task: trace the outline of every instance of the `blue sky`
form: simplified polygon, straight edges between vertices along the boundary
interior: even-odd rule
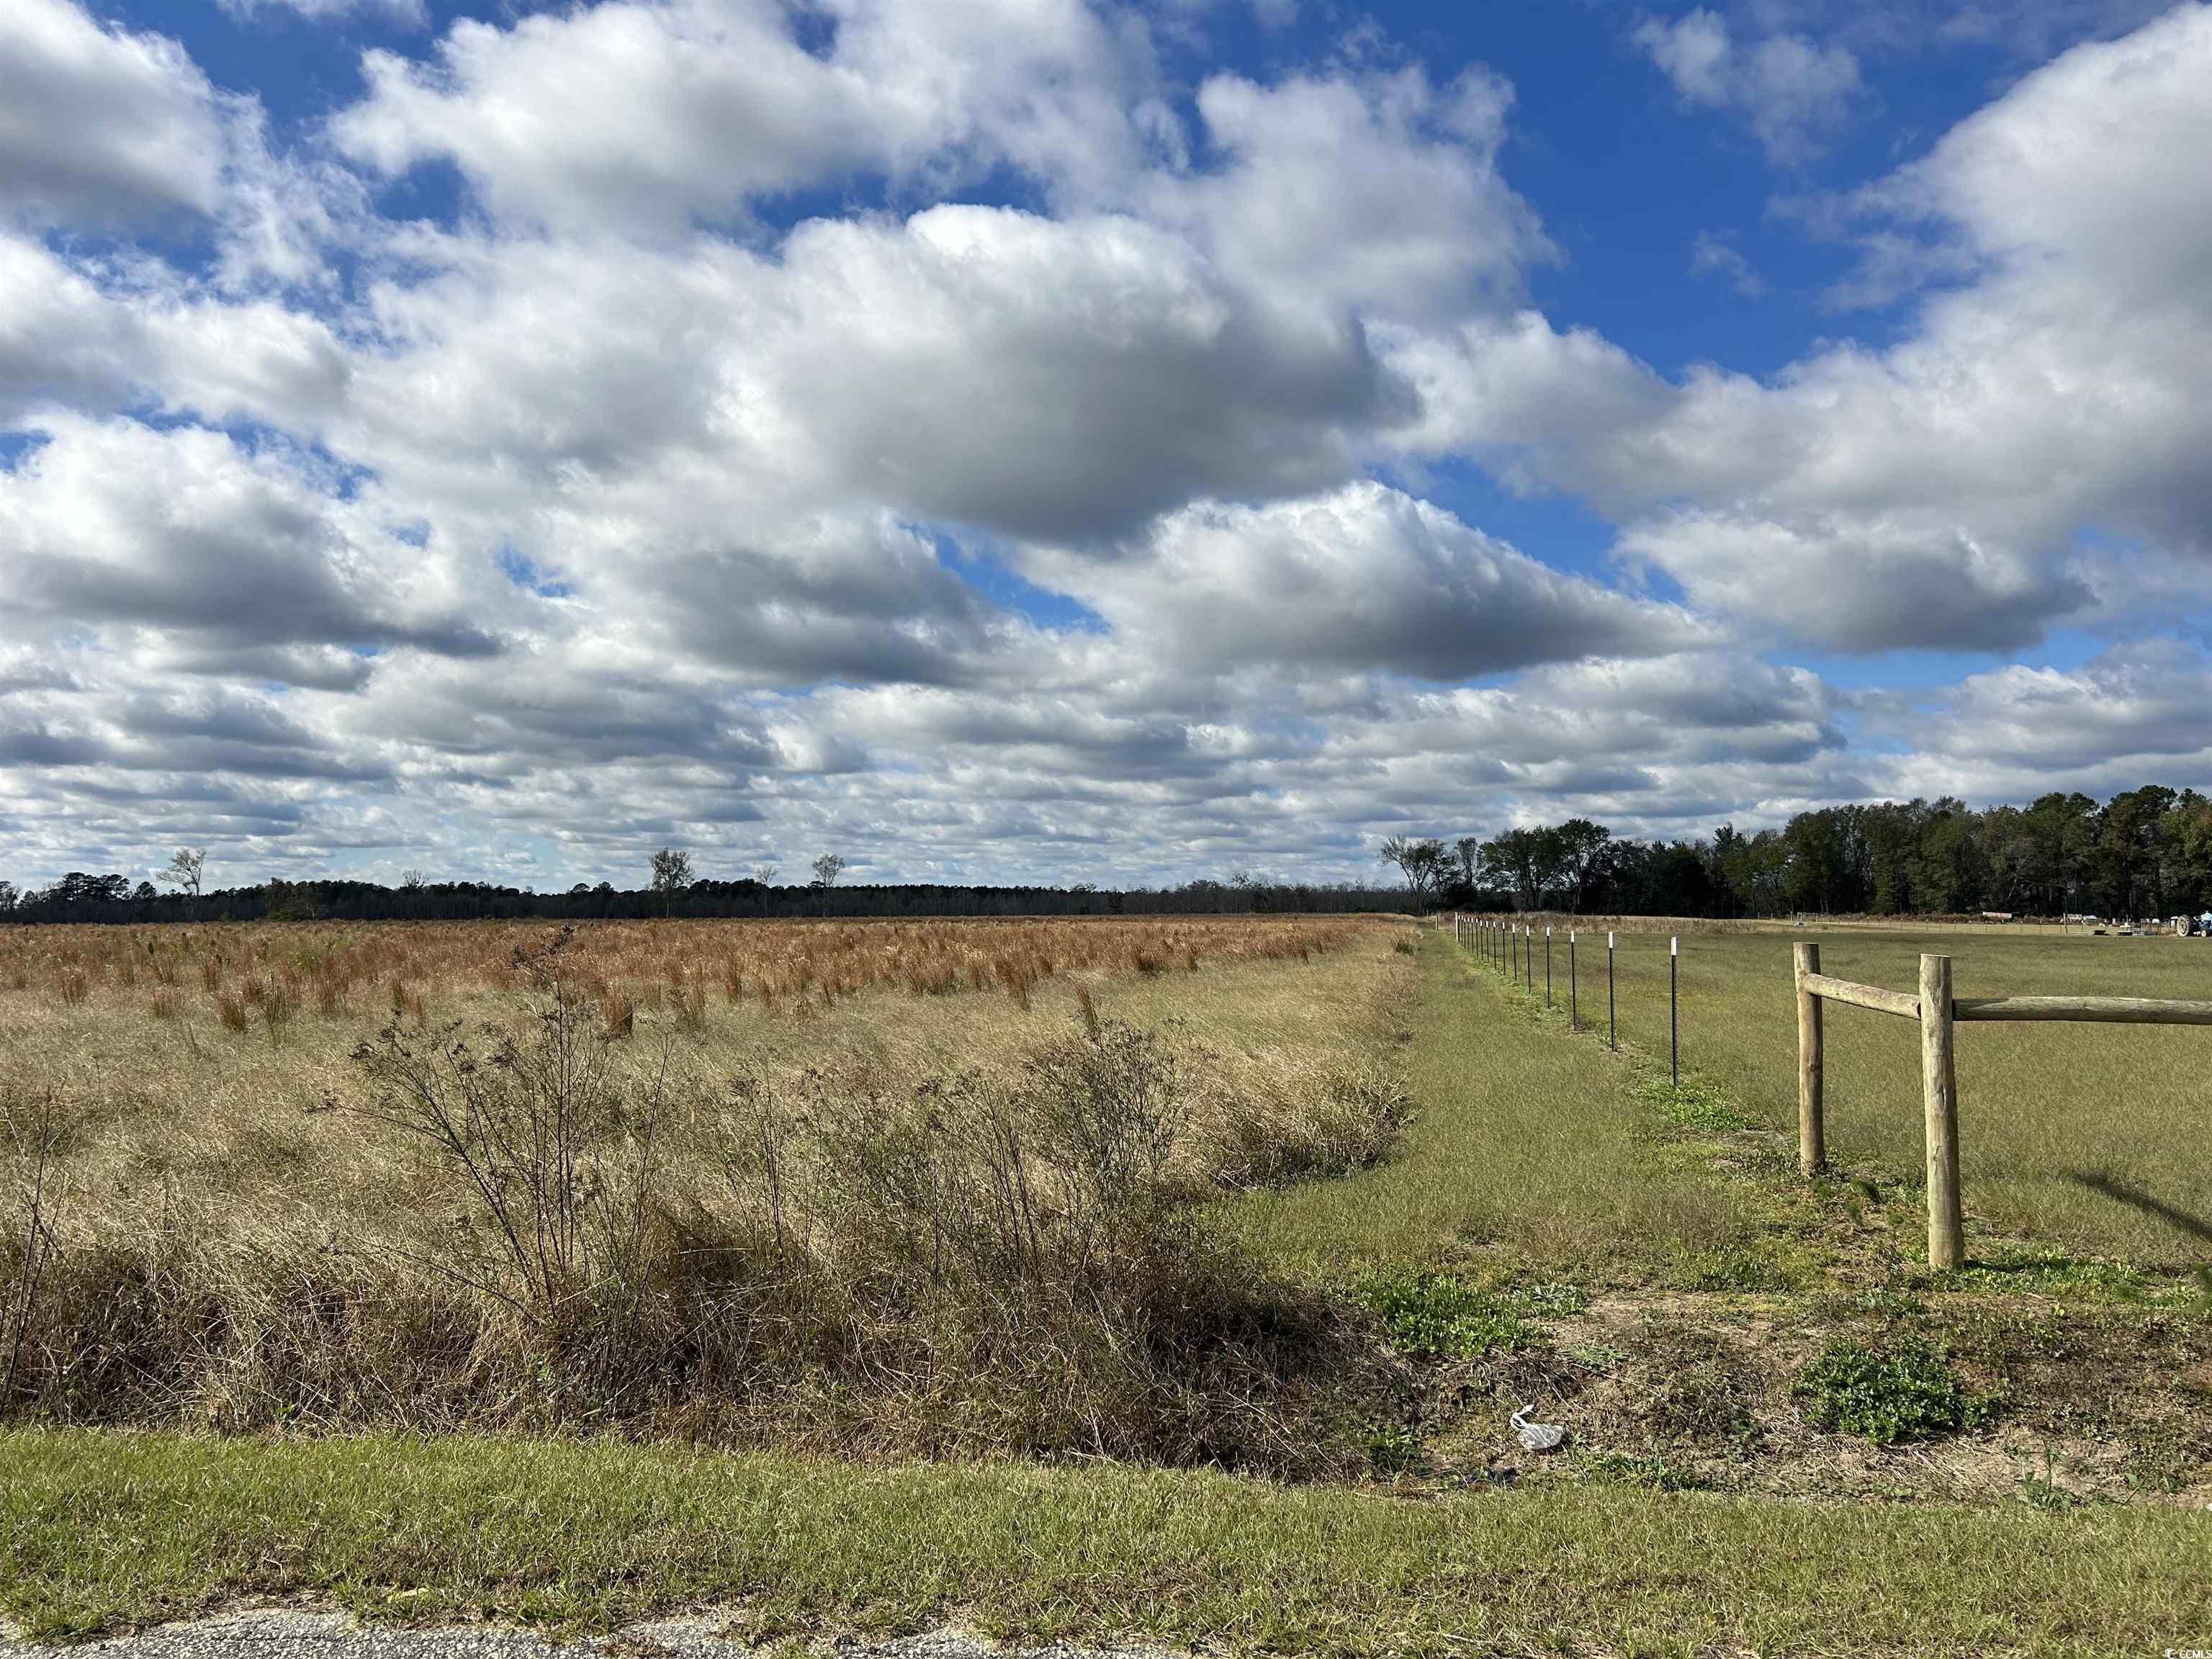
[[[406,869],[534,882],[630,878],[653,846],[680,841],[709,872],[802,863],[833,847],[878,878],[1173,880],[1235,868],[1351,876],[1386,834],[1482,832],[1575,811],[1639,834],[1698,834],[1844,798],[2212,784],[2206,733],[2212,226],[2212,10],[2105,0],[2002,0],[1974,6],[1343,6],[1311,0],[606,0],[544,7],[389,0],[23,1],[0,20],[0,876],[158,867],[175,845],[206,845],[216,878]]]

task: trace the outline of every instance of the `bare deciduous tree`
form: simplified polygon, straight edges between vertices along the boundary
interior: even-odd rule
[[[1382,862],[1397,866],[1404,878],[1418,910],[1425,910],[1429,896],[1449,872],[1449,860],[1441,840],[1395,836],[1384,842],[1379,854]]]
[[[205,848],[179,848],[174,851],[167,867],[159,872],[161,881],[178,886],[187,896],[197,899],[202,892],[205,854]]]
[[[825,890],[835,885],[846,867],[846,861],[841,854],[835,853],[826,853],[814,860],[811,866],[813,874],[812,885]]]

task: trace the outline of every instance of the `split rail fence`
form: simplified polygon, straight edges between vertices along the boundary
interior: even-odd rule
[[[1964,1259],[1954,1029],[1960,1022],[2021,1021],[2212,1026],[2212,1000],[2057,995],[1961,998],[1953,995],[1952,959],[1947,955],[1922,954],[1918,991],[1913,994],[1846,980],[1821,973],[1819,943],[1802,940],[1792,947],[1799,1040],[1799,1133],[1801,1171],[1808,1180],[1826,1172],[1823,1003],[1831,1002],[1916,1021],[1921,1037],[1929,1265],[1938,1268],[1957,1267]],[[1474,945],[1500,975],[1535,991],[1537,936],[1533,927],[1453,915],[1455,938]],[[1678,1085],[1680,1047],[1676,972],[1680,938],[1669,939],[1669,1067]],[[1607,1041],[1617,1047],[1614,1026],[1613,934],[1607,933]],[[1570,1021],[1579,1030],[1578,983],[1574,966],[1576,933],[1568,932]],[[1547,926],[1542,938],[1544,997],[1552,1002],[1552,929]]]
[[[1917,994],[1844,980],[1821,973],[1818,943],[1796,942],[1793,964],[1799,1031],[1800,1170],[1809,1179],[1826,1170],[1825,1122],[1825,1067],[1822,1004],[1830,1001],[1918,1022],[1921,1032],[1929,1265],[1941,1269],[1959,1267],[1964,1256],[1954,1029],[1961,1021],[2057,1021],[2212,1026],[2212,1001],[2117,997],[2026,995],[1963,999],[1953,995],[1952,960],[1948,955],[1922,954]]]

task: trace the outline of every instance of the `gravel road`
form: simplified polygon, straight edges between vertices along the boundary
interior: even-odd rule
[[[528,1632],[494,1627],[413,1628],[364,1626],[340,1614],[266,1609],[162,1626],[127,1635],[60,1647],[0,1639],[0,1659],[748,1659],[759,1650],[718,1635],[709,1620],[680,1620],[635,1626],[611,1637],[568,1643],[550,1642]],[[885,1640],[825,1639],[818,1647],[841,1659],[1174,1659],[1164,1650],[1134,1647],[1079,1648],[1060,1645],[1000,1649],[954,1630]]]

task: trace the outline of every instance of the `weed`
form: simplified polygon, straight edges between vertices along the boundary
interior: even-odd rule
[[[1835,1342],[1801,1370],[1792,1385],[1791,1395],[1807,1400],[1806,1419],[1820,1429],[1857,1436],[1883,1445],[1936,1437],[1977,1425],[1993,1413],[1994,1401],[1969,1391],[1953,1371],[1946,1352],[1917,1334],[1893,1346],[1869,1346],[1852,1342]]]
[[[1424,1358],[1480,1358],[1493,1352],[1514,1352],[1540,1342],[1542,1334],[1522,1317],[1510,1301],[1449,1273],[1430,1270],[1398,1268],[1369,1275],[1354,1288],[1355,1298],[1381,1322],[1395,1346],[1408,1355]]]
[[[2058,1480],[2058,1461],[2054,1446],[2046,1440],[2041,1471],[2022,1471],[2018,1479],[2021,1500],[2036,1508],[2052,1512],[2062,1512],[2083,1507],[2093,1500],[2087,1495],[2064,1486]]]
[[[2051,1247],[1997,1247],[1984,1253],[1981,1258],[1944,1276],[1944,1282],[1958,1287],[2068,1291],[2128,1302],[2147,1300],[2149,1285],[2142,1272],[2128,1264],[2080,1258]]]
[[[1694,1081],[1674,1085],[1654,1073],[1639,1079],[1637,1097],[1667,1122],[1702,1133],[1717,1134],[1731,1133],[1755,1127],[1752,1121],[1739,1111],[1725,1091],[1716,1085]]]
[[[1423,1462],[1424,1454],[1420,1437],[1413,1429],[1398,1421],[1372,1421],[1364,1425],[1360,1437],[1372,1472],[1378,1476],[1387,1476],[1411,1470]]]
[[[1700,1490],[1710,1487],[1713,1483],[1681,1466],[1669,1462],[1656,1449],[1641,1455],[1610,1450],[1589,1453],[1582,1462],[1583,1471],[1596,1480],[1666,1492]]]
[[[1401,938],[1393,941],[1393,950],[1397,953],[1410,956],[1416,954],[1416,947],[1411,940]]]
[[[1588,1310],[1590,1297],[1582,1286],[1564,1281],[1522,1285],[1507,1293],[1511,1305],[1537,1318],[1567,1318]]]
[[[1742,1244],[1733,1243],[1699,1249],[1686,1249],[1676,1252],[1673,1276],[1682,1288],[1699,1292],[1786,1291],[1792,1287],[1793,1279],[1782,1263],[1769,1255]]]

